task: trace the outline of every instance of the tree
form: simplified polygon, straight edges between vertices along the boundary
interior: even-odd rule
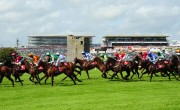
[[[16,51],[16,49],[12,48],[1,48],[0,51],[0,62],[1,62],[7,59],[11,59],[12,57],[11,58],[11,53]]]

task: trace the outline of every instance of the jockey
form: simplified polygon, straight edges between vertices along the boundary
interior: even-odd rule
[[[64,56],[64,55],[59,53],[58,51],[56,54],[58,57],[57,62],[56,60],[55,66],[59,66],[58,65],[61,61],[63,65],[66,61],[66,56]]]
[[[145,51],[144,53],[143,51],[142,60],[146,60],[147,58],[147,52]]]
[[[104,60],[104,54],[102,53],[100,54],[99,55],[100,58],[103,62]]]
[[[148,55],[147,57],[150,61],[151,62],[154,64],[158,61],[158,55],[155,54],[151,52],[148,52],[147,56]]]
[[[124,52],[119,52],[121,53],[115,53],[116,58],[119,62],[120,61],[124,58],[125,55]]]
[[[135,54],[133,50],[128,50],[127,52],[126,50],[126,55],[124,56],[122,60],[127,61],[132,61],[133,59],[134,54]]]
[[[36,66],[38,66],[37,62],[40,60],[40,56],[31,54],[30,52],[28,55]]]
[[[157,52],[157,54],[160,60],[164,60],[165,58],[164,54],[161,52]]]
[[[92,56],[90,53],[82,51],[81,53],[83,54],[85,60],[90,61],[91,61],[93,57]]]
[[[169,60],[172,55],[167,51],[165,51],[164,55],[166,60]]]
[[[47,57],[48,55],[49,59],[48,63],[50,63],[54,64],[55,62],[58,58],[59,57],[55,54],[53,54],[49,52],[47,52],[46,55]]]
[[[108,57],[107,54],[102,54],[102,53],[99,55],[101,60],[104,62],[106,62]]]
[[[21,56],[17,54],[19,53],[13,52],[11,55],[13,59],[13,63],[16,64],[21,65],[24,60],[25,59]]]

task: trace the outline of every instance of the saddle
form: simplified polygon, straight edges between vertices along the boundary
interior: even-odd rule
[[[62,72],[63,71],[63,67],[54,67],[54,72],[55,70],[57,74],[57,72]]]
[[[167,64],[170,62],[166,60],[165,61],[164,59],[164,63]]]
[[[25,65],[20,65],[20,70],[25,70],[26,69]]]
[[[129,64],[128,61],[124,61],[123,64],[124,66],[125,64],[125,66]]]
[[[98,64],[95,62],[91,62],[90,65],[94,66],[94,65]]]
[[[43,70],[44,69],[41,65],[40,67],[39,65],[38,70]]]

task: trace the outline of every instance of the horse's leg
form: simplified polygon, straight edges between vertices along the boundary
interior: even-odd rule
[[[81,70],[79,71],[75,69],[74,71],[78,73],[77,74],[76,77],[78,74],[81,75]]]
[[[47,74],[43,74],[45,75],[40,79],[39,78],[39,82],[48,76]]]
[[[165,75],[166,73],[167,77],[168,75],[169,81],[171,81],[170,76],[170,74],[165,70],[163,71]]]
[[[0,83],[2,83],[4,76],[3,74],[0,78]]]
[[[107,72],[105,71],[103,71],[103,74],[102,74],[104,78],[107,78]]]
[[[72,76],[70,75],[67,76],[72,80],[75,85],[76,85],[76,83]]]
[[[40,85],[41,85],[41,82],[38,80],[40,80],[39,73],[37,76],[37,80]]]
[[[124,80],[123,74],[121,70],[120,72],[121,78]]]
[[[133,74],[131,77],[132,80],[133,77],[136,73],[135,74],[134,70],[131,70]]]
[[[153,72],[149,73],[151,74],[150,77],[150,83],[152,79],[154,73]]]
[[[21,84],[22,85],[23,85],[22,81],[19,76],[14,77],[17,79],[18,79]]]
[[[45,85],[49,77],[48,75],[45,80]]]
[[[147,69],[146,71],[142,73],[141,71],[141,75],[139,79],[141,80],[142,76],[147,73],[148,73]]]
[[[42,84],[37,80],[39,80],[37,75],[33,76],[36,78],[37,82],[34,81],[35,85],[37,83]]]
[[[178,72],[177,72],[179,76],[180,79],[180,66],[176,67],[178,68]]]
[[[172,70],[169,70],[170,74],[171,74],[176,78],[174,79],[179,80],[176,76]]]
[[[130,75],[130,70],[128,70],[130,69],[126,70],[127,75],[123,78],[126,80],[128,80],[128,78]]]
[[[81,73],[83,69],[83,68],[77,65],[75,67],[75,71],[79,74],[76,75],[80,74],[81,76]],[[77,67],[79,70],[80,71],[76,70],[76,69]]]
[[[135,68],[135,71],[138,76],[138,80],[139,78],[139,73],[138,68],[139,67]]]
[[[62,80],[63,81],[69,76],[65,76]]]
[[[51,78],[51,83],[53,87],[54,84],[54,75],[52,73]]]
[[[12,76],[6,76],[6,78],[10,80],[12,82],[13,88],[14,86],[14,80],[10,77]]]
[[[32,75],[30,75],[29,80],[34,83],[34,76]]]
[[[83,82],[82,81],[78,79],[76,75],[72,72],[72,75],[75,79],[76,80],[79,82]]]
[[[114,72],[110,79],[113,79],[117,74],[117,72],[115,70]]]
[[[89,79],[90,79],[89,74],[87,69],[86,71],[88,78]]]

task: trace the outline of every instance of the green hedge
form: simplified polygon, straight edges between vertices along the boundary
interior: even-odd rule
[[[13,48],[1,48],[0,51],[0,62],[1,62],[7,59],[11,59],[11,53],[17,50]]]

